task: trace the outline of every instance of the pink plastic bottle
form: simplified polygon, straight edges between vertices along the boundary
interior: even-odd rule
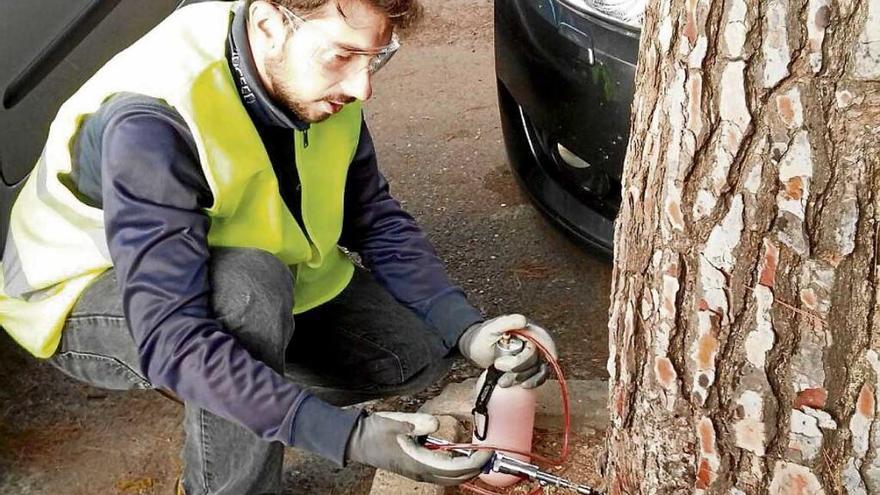
[[[481,375],[476,387],[475,428],[473,442],[477,444],[486,444],[526,452],[531,451],[536,404],[536,391],[515,385],[505,388],[495,386],[492,390],[485,408],[482,413],[476,413],[480,406],[480,399],[485,397],[490,391],[482,389],[488,375],[491,381],[496,381],[501,373],[491,367]],[[493,472],[479,476],[481,480],[495,487],[508,487],[521,479],[515,476]],[[496,356],[516,354],[524,349],[524,341],[514,337],[497,343]],[[528,456],[510,455],[524,461],[530,461]]]

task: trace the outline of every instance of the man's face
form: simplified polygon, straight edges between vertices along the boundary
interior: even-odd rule
[[[370,64],[375,57],[368,54],[388,46],[392,39],[392,29],[387,15],[370,5],[358,0],[333,0],[318,10],[300,18],[278,6],[274,6],[283,17],[286,26],[284,39],[279,49],[266,55],[265,70],[274,97],[307,122],[314,123],[322,121],[339,111],[343,105],[356,100],[366,101],[372,95]]]

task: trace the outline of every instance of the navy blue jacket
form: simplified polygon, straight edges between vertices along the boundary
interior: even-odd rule
[[[153,385],[170,389],[184,400],[242,424],[263,438],[310,450],[342,465],[347,439],[361,411],[340,409],[313,397],[263,363],[252,358],[218,322],[211,307],[208,274],[209,251],[206,239],[210,221],[203,209],[212,204],[212,195],[201,168],[193,136],[182,117],[164,102],[141,95],[118,94],[85,120],[74,142],[73,178],[85,201],[104,210],[107,240],[120,285],[127,320],[139,349],[142,368]],[[480,313],[468,303],[462,291],[451,283],[443,266],[417,223],[390,194],[388,183],[379,170],[369,128],[363,123],[358,147],[347,177],[343,229],[340,245],[360,254],[364,264],[392,295],[437,330],[451,351],[465,328],[481,319]],[[242,100],[266,148],[278,179],[281,196],[296,218],[301,219],[298,182],[294,160],[293,128],[307,131],[309,125],[274,103],[261,85],[248,47],[245,14],[240,8],[231,25],[227,58]],[[183,357],[203,354],[197,367],[182,365]]]

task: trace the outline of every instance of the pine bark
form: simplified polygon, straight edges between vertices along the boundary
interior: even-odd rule
[[[606,478],[610,494],[635,493],[830,493],[880,493],[880,430],[876,397],[880,375],[880,134],[880,0],[655,0],[649,5],[642,36],[632,128],[623,178],[623,199],[615,237],[615,267],[609,326],[610,410]]]

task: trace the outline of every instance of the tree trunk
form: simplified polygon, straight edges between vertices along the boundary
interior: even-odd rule
[[[615,239],[615,269],[610,321],[611,426],[608,437],[607,481],[610,493],[880,493],[880,425],[875,396],[880,376],[880,257],[880,0],[657,0],[649,6],[642,37],[631,138],[623,177],[623,199]]]

